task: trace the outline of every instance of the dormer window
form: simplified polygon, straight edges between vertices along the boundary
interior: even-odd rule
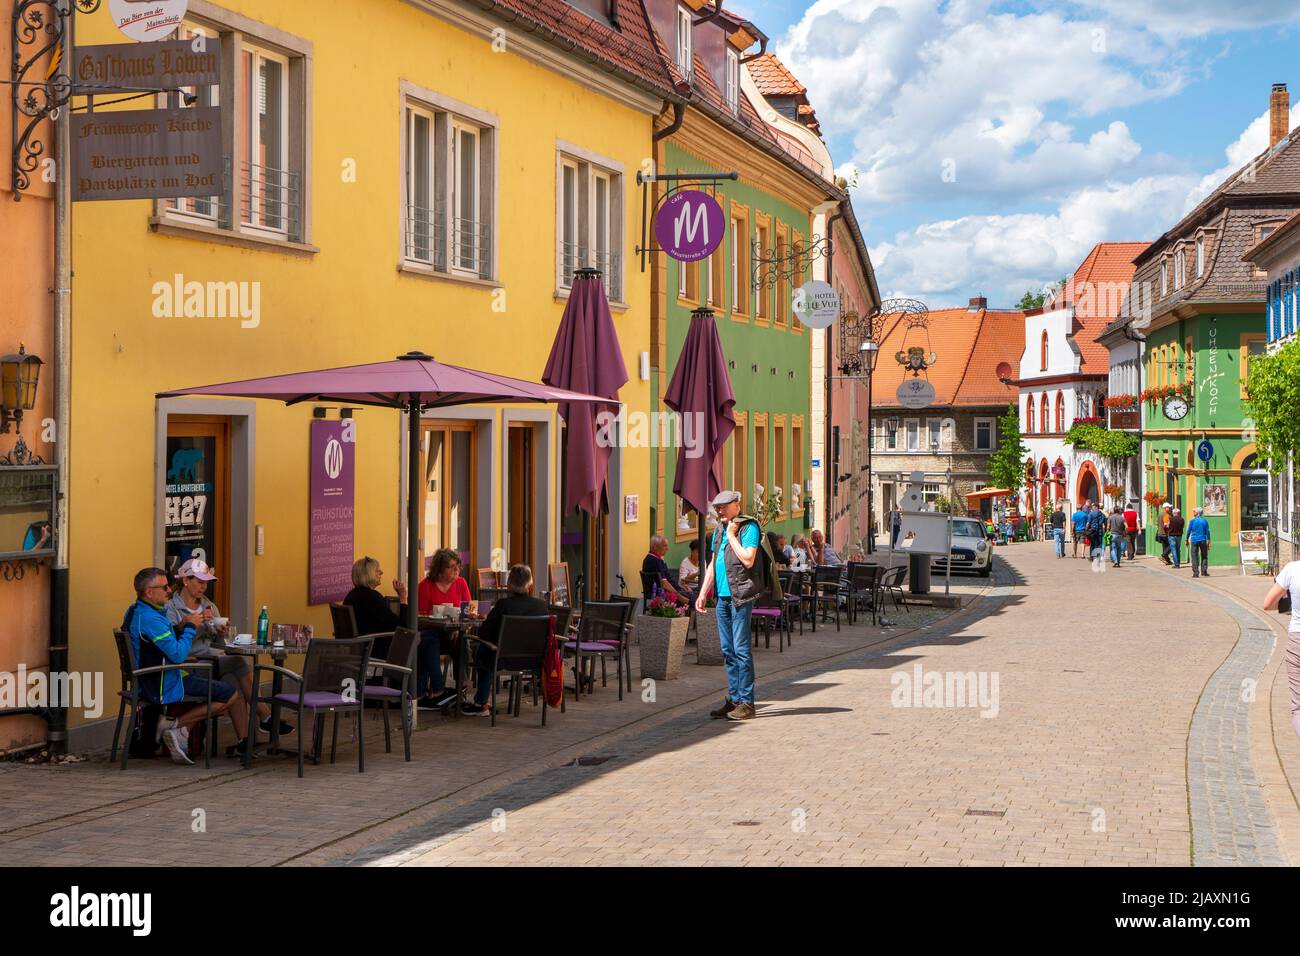
[[[677,10],[677,33],[676,64],[679,71],[684,77],[689,78],[692,72],[693,57],[692,40],[692,10],[680,5]]]
[[[1204,262],[1205,244],[1203,236],[1198,236],[1196,243],[1196,277],[1199,278],[1203,276],[1204,270]]]
[[[737,114],[739,110],[740,72],[739,55],[734,49],[728,49],[726,63],[726,100],[729,108],[733,115]]]
[[[1166,296],[1169,290],[1168,261],[1166,258],[1161,261],[1160,273],[1161,297]]]
[[[1180,245],[1176,250],[1174,261],[1174,286],[1175,290],[1180,290],[1184,283],[1184,268],[1185,258],[1182,247]]]

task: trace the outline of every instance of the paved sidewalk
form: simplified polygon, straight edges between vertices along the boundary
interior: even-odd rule
[[[1001,548],[1016,575],[991,598],[988,616],[949,623],[839,659],[813,675],[760,682],[760,718],[745,726],[706,721],[693,714],[591,754],[610,759],[596,766],[554,769],[497,790],[346,859],[348,863],[426,865],[530,863],[675,864],[1188,864],[1191,860],[1186,737],[1202,688],[1238,642],[1239,628],[1231,615],[1200,594],[1153,595],[1150,569],[1091,567],[1087,560],[1055,559],[1048,543]],[[917,695],[896,696],[914,678],[918,664],[926,674],[998,677],[996,708],[916,707]]]
[[[539,729],[537,712],[526,704],[519,719],[500,717],[494,729],[487,720],[423,715],[412,743],[414,761],[402,761],[400,735],[395,733],[394,754],[385,754],[378,721],[368,717],[366,772],[359,775],[346,724],[341,728],[338,764],[307,767],[300,781],[293,758],[262,757],[247,772],[234,760],[215,760],[212,769],[174,766],[164,759],[131,762],[125,773],[102,757],[80,764],[36,765],[0,762],[0,864],[139,865],[198,863],[237,865],[319,862],[374,842],[484,791],[525,778],[673,716],[684,707],[697,713],[714,705],[726,686],[722,667],[696,666],[689,647],[682,680],[655,683],[652,700],[637,679],[632,693],[619,702],[612,673],[609,686],[549,716],[547,729]],[[929,608],[898,616],[899,628],[821,626],[815,635],[808,629],[780,654],[776,645],[755,652],[759,678],[833,657],[888,638],[906,627],[949,614]],[[983,582],[965,578],[957,589],[974,595],[984,589]],[[635,646],[632,673],[640,677]]]

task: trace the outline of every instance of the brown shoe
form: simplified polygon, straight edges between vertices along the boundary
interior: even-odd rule
[[[735,705],[734,709],[726,715],[726,719],[734,721],[739,721],[751,719],[755,716],[754,706],[750,703],[742,702]]]
[[[724,704],[720,707],[710,712],[710,717],[717,719],[725,718],[738,706],[728,698],[724,698]]]

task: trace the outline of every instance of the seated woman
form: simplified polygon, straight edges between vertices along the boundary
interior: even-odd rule
[[[681,590],[692,593],[697,589],[699,582],[699,563],[700,559],[699,552],[699,539],[692,539],[689,545],[689,553],[680,563],[678,573],[678,585]]]
[[[428,573],[418,586],[417,599],[419,615],[430,615],[435,606],[448,605],[459,607],[471,600],[467,582],[461,575],[461,563],[457,552],[445,548],[437,551],[433,556]],[[443,709],[455,700],[455,690],[446,688],[440,657],[443,650],[443,633],[433,629],[420,631],[420,647],[417,660],[417,678],[416,691],[421,709]],[[458,655],[454,653],[454,634],[445,649],[459,668]]]
[[[218,647],[212,647],[213,640],[225,636],[215,621],[220,617],[218,608],[206,595],[209,583],[216,579],[210,568],[201,559],[193,558],[181,565],[174,578],[181,583],[165,606],[165,613],[170,623],[179,630],[183,621],[196,613],[200,615],[200,622],[186,660],[211,661],[213,666],[212,673],[216,679],[235,683],[246,701],[252,697],[252,666],[250,657],[236,654],[227,654]],[[259,701],[258,711],[261,729],[269,734],[271,710],[268,704]],[[279,731],[281,735],[293,732],[293,725],[281,719]]]
[[[790,567],[795,571],[806,571],[811,569],[811,565],[806,537],[796,533],[791,540],[788,556],[790,560]]]
[[[769,531],[767,534],[775,563],[782,567],[789,567],[791,560],[788,550],[787,540],[785,535]]]
[[[398,613],[393,612],[386,599],[378,589],[383,573],[378,561],[368,556],[358,560],[353,565],[351,575],[354,586],[341,603],[353,608],[358,636],[383,633],[383,637],[375,638],[370,656],[381,659],[386,659],[391,641],[391,632],[403,624],[406,610],[408,592],[405,583],[400,580],[393,580],[393,587],[402,605]]]
[[[534,584],[532,570],[526,565],[513,565],[508,574],[506,584],[509,595],[494,603],[479,632],[480,639],[495,644],[499,637],[502,620],[507,616],[528,616],[549,615],[550,609],[546,602],[532,595]],[[470,716],[490,716],[489,700],[492,687],[492,671],[496,652],[494,648],[480,643],[476,654],[477,684],[474,703],[465,702],[461,704],[463,714]]]

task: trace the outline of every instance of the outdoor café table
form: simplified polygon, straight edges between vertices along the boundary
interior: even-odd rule
[[[457,635],[456,696],[453,716],[458,719],[462,716],[460,704],[463,700],[464,682],[468,666],[468,646],[482,622],[480,619],[471,619],[447,618],[421,615],[418,619],[418,628],[422,631],[437,631],[449,635],[453,634]]]
[[[257,744],[257,721],[252,722],[248,729],[249,745],[244,756],[244,767],[251,766],[251,761],[254,750],[259,746],[266,748],[266,753],[280,753],[279,749],[271,747],[271,740],[277,738],[280,719],[280,703],[277,699],[283,688],[283,675],[278,671],[274,671],[273,676],[270,725],[273,729],[266,743]],[[303,649],[291,648],[283,644],[271,644],[261,645],[254,643],[245,645],[227,641],[222,649],[225,653],[254,658],[263,655],[268,656],[276,666],[283,666],[285,660],[290,653],[303,653]]]

